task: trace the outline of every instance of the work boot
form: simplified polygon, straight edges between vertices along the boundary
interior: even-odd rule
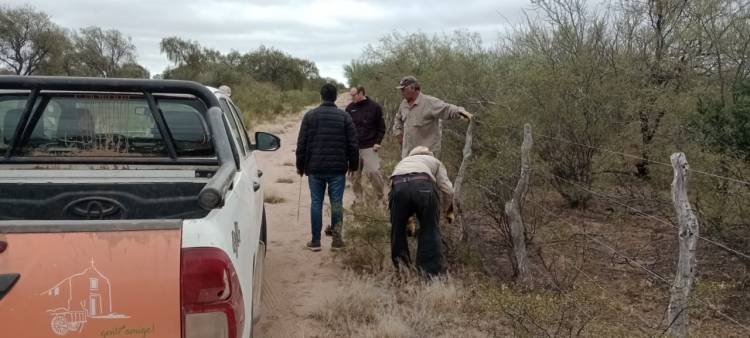
[[[306,248],[314,252],[321,251],[321,244],[318,240],[318,242],[311,241],[306,244]]]
[[[345,248],[346,245],[342,238],[339,236],[335,237],[334,236],[331,246],[331,250],[336,251]]]

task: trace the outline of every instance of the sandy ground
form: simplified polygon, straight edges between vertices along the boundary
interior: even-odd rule
[[[266,203],[269,242],[267,251],[263,289],[263,311],[262,318],[255,328],[253,337],[325,337],[325,331],[321,324],[310,317],[311,313],[318,309],[335,293],[343,272],[341,266],[334,261],[334,256],[330,249],[330,237],[323,236],[323,250],[319,252],[311,252],[305,248],[305,244],[311,239],[309,213],[310,198],[306,176],[301,178],[296,174],[294,152],[302,113],[272,123],[255,127],[257,131],[272,132],[281,138],[283,147],[275,152],[257,153],[259,164],[264,173],[265,195],[281,197],[284,201],[274,204]],[[323,220],[324,225],[331,223],[327,197],[326,197]],[[352,201],[352,194],[348,186],[344,198],[344,205],[347,209]],[[348,94],[340,95],[337,105],[343,107],[351,100]],[[298,222],[297,217],[298,202],[301,184],[301,203]],[[293,181],[290,183],[280,183],[279,179]]]

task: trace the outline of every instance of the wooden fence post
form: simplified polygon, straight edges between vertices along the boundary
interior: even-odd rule
[[[514,269],[517,279],[523,282],[528,282],[529,274],[528,258],[525,241],[525,229],[521,213],[520,207],[525,197],[528,187],[531,170],[530,165],[530,152],[533,142],[530,124],[524,124],[524,137],[521,149],[521,168],[520,177],[511,199],[505,205],[505,212],[507,216],[511,234],[513,247]]]
[[[472,154],[473,132],[475,125],[474,119],[470,119],[468,125],[465,137],[465,142],[463,150],[463,156],[454,184],[454,188],[453,204],[456,217],[456,221],[461,230],[461,240],[464,241],[468,240],[468,230],[463,218],[462,198],[463,182],[470,158]]]
[[[688,326],[688,301],[696,271],[696,260],[695,253],[699,232],[698,220],[692,210],[687,194],[688,164],[684,153],[673,153],[671,158],[674,174],[672,185],[672,196],[675,210],[677,214],[679,223],[679,256],[676,275],[670,290],[670,301],[667,311],[666,323],[670,335],[676,337],[688,337],[689,333]]]

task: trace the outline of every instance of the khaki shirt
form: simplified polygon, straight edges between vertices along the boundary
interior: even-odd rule
[[[396,136],[403,134],[402,155],[404,159],[415,146],[427,146],[434,154],[439,154],[441,146],[442,128],[442,119],[456,119],[461,117],[466,111],[463,107],[458,106],[447,103],[437,98],[420,93],[413,103],[409,104],[404,98],[401,103],[394,119],[393,134]]]
[[[412,155],[404,158],[398,163],[390,177],[413,173],[423,173],[429,175],[437,185],[438,189],[444,193],[444,201],[452,201],[452,197],[454,193],[453,185],[452,184],[448,177],[446,168],[439,160],[432,156],[428,155]]]

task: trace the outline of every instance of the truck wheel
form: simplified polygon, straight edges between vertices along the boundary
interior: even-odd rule
[[[266,219],[266,215],[265,208],[263,208],[262,217],[261,228],[260,237],[260,241],[264,244],[263,246],[264,252],[265,252],[267,240],[267,232]]]
[[[252,312],[252,318],[253,324],[257,323],[260,319],[262,314],[262,300],[263,280],[264,264],[266,249],[267,233],[265,209],[263,211],[261,226],[260,238],[254,261],[253,277]]]
[[[52,318],[51,322],[51,326],[52,330],[56,335],[62,336],[68,333],[68,324],[66,319],[64,315],[56,315]]]

